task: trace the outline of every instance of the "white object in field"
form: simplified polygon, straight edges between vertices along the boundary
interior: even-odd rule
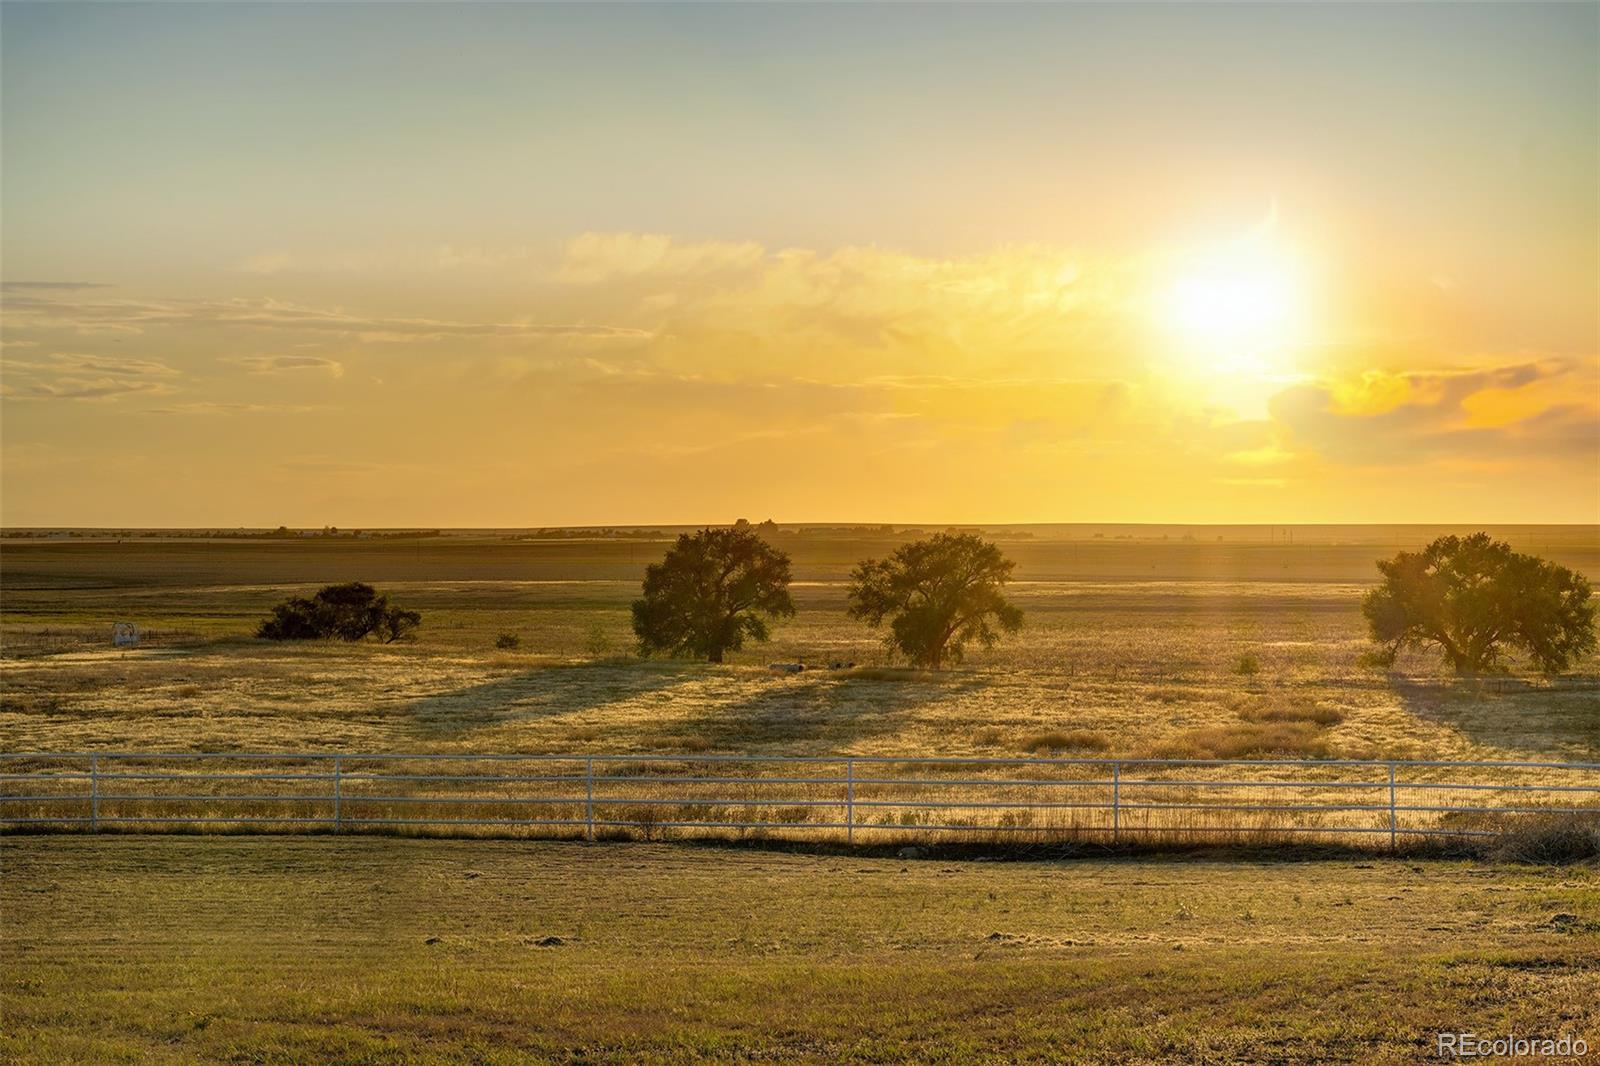
[[[790,663],[774,662],[769,664],[769,670],[775,673],[799,673],[805,670],[803,663]]]
[[[128,622],[116,622],[113,626],[112,640],[114,646],[120,647],[135,646],[139,644],[140,636],[139,629],[135,624]]]

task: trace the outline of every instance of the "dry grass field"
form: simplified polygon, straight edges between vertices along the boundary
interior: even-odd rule
[[[1403,1062],[1427,1057],[1440,1030],[1600,1037],[1600,886],[1591,867],[1507,866],[1406,854],[1363,861],[1305,848],[1072,859],[972,863],[973,849],[891,860],[901,821],[858,850],[792,851],[675,844],[315,836],[16,835],[0,841],[0,1058],[21,1062],[655,1062],[718,1061]],[[844,610],[843,579],[853,559],[887,550],[892,540],[791,534],[799,615],[724,666],[632,658],[627,605],[662,542],[536,541],[461,535],[410,541],[14,540],[0,553],[0,749],[55,750],[551,753],[1382,757],[1559,760],[1600,759],[1599,662],[1563,678],[1452,679],[1423,657],[1370,670],[1357,602],[1375,559],[1396,549],[1376,534],[1336,543],[1012,538],[1026,627],[1016,639],[940,674],[901,670]],[[424,615],[417,640],[402,645],[274,644],[250,637],[271,603],[326,582],[366,579]],[[1600,545],[1592,529],[1530,532],[1543,554],[1600,574]],[[108,647],[112,621],[137,622],[147,638],[135,651]],[[775,677],[764,664],[797,658],[825,668]]]
[[[1136,541],[1045,532],[1001,542],[1018,563],[1015,597],[1028,614],[1019,637],[940,675],[889,668],[876,634],[845,617],[843,579],[853,560],[892,548],[893,538],[780,534],[776,541],[795,556],[797,618],[778,626],[772,644],[746,648],[724,666],[633,659],[627,609],[643,567],[663,552],[661,541],[529,540],[464,536],[395,541],[9,540],[0,549],[0,743],[8,750],[247,750],[836,753],[871,754],[1373,757],[1584,760],[1600,756],[1599,661],[1555,682],[1529,675],[1469,682],[1448,678],[1429,657],[1411,657],[1389,672],[1360,665],[1366,642],[1357,599],[1374,576],[1373,560],[1436,531],[1302,530],[1294,544],[1173,534]],[[271,603],[329,581],[368,580],[424,615],[417,640],[403,645],[272,644],[250,637]],[[1500,533],[1590,575],[1600,574],[1600,533],[1585,527],[1532,527]],[[856,669],[772,677],[765,662],[856,662]],[[108,636],[114,620],[136,621],[148,635],[139,650],[112,650]],[[501,632],[520,638],[516,651],[494,647]]]
[[[444,1063],[768,1061],[835,1062],[1410,1062],[1430,1058],[1437,1031],[1600,1037],[1600,886],[1591,871],[1479,866],[1453,862],[1223,862],[1200,859],[971,863],[789,854],[673,846],[366,839],[41,837],[0,840],[6,890],[0,953],[0,1059],[26,1063]]]

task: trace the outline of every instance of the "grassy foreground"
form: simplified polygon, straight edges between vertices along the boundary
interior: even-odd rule
[[[1407,1061],[1432,1057],[1434,1032],[1579,1036],[1600,1045],[1600,881],[1593,870],[1490,867],[1454,862],[1213,862],[1197,859],[976,863],[739,851],[679,846],[308,838],[23,837],[0,840],[0,1059],[16,1062],[609,1062],[776,1059],[810,1061]]]

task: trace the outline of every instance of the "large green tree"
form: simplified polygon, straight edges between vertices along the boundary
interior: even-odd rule
[[[1545,673],[1559,673],[1596,648],[1595,615],[1589,583],[1573,571],[1537,557],[1514,552],[1509,545],[1480,532],[1467,537],[1447,536],[1436,539],[1420,552],[1404,552],[1377,564],[1384,581],[1365,595],[1361,604],[1373,640],[1381,646],[1375,658],[1390,664],[1401,649],[1437,646],[1457,674],[1489,672],[1504,668],[1507,652],[1522,652]]]
[[[866,559],[852,571],[849,590],[849,614],[876,627],[889,620],[886,643],[914,664],[939,669],[946,661],[960,662],[968,641],[991,647],[1005,634],[1021,628],[1023,613],[1002,594],[1015,565],[995,545],[972,534],[945,533],[901,546],[888,559]]]
[[[749,527],[729,529],[705,529],[693,534],[682,534],[660,563],[648,566],[643,584],[643,596],[632,603],[633,626],[641,655],[658,652],[722,662],[726,651],[740,649],[746,639],[764,641],[769,638],[768,618],[792,616],[796,610],[787,588],[791,580],[790,558],[772,547]]]

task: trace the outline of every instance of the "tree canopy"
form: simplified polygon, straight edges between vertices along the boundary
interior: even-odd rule
[[[947,661],[960,662],[968,641],[991,647],[1005,634],[1021,628],[1023,613],[1002,595],[1015,565],[994,545],[973,534],[943,533],[899,547],[888,559],[866,559],[852,571],[849,593],[849,614],[875,627],[890,620],[886,643],[913,663],[937,669]]]
[[[387,644],[407,637],[420,623],[420,613],[390,606],[386,595],[379,594],[372,586],[359,582],[325,586],[310,598],[296,597],[274,606],[271,617],[260,624],[257,637],[275,640],[313,639],[334,639],[358,641],[370,635]]]
[[[1589,583],[1574,571],[1534,556],[1519,553],[1482,532],[1463,538],[1452,535],[1438,538],[1420,552],[1404,552],[1377,564],[1383,583],[1363,596],[1362,608],[1373,640],[1381,646],[1376,659],[1390,664],[1401,649],[1436,645],[1457,674],[1503,670],[1507,652],[1522,652],[1547,674],[1559,673],[1596,648],[1595,614]]]
[[[693,534],[681,534],[662,562],[648,566],[643,583],[643,596],[632,603],[633,626],[641,654],[663,653],[722,662],[726,651],[741,649],[745,640],[766,641],[769,637],[768,619],[792,616],[796,611],[788,589],[791,578],[790,557],[767,544],[752,527],[728,529],[705,529]]]

